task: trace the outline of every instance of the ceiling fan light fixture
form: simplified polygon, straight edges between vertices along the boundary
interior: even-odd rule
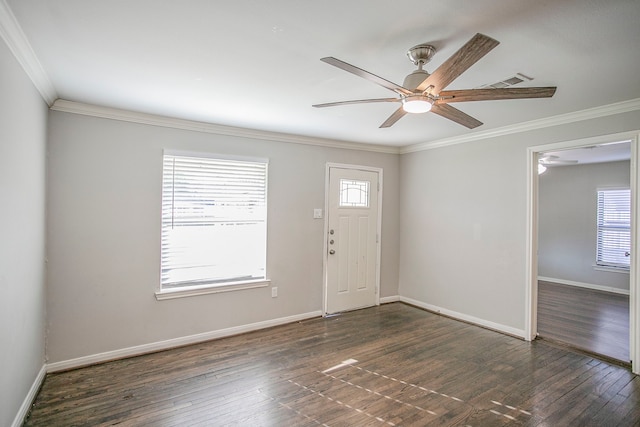
[[[433,100],[426,96],[418,95],[406,97],[402,99],[403,106],[403,110],[408,113],[425,113],[430,111],[433,104]]]
[[[538,175],[543,174],[547,169],[547,167],[541,163],[538,163]]]

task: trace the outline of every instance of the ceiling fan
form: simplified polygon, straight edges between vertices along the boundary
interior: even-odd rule
[[[577,160],[562,159],[558,156],[554,155],[541,153],[538,159],[538,165],[537,169],[539,175],[545,172],[549,166],[555,166],[576,164],[580,162]]]
[[[576,160],[562,159],[558,156],[554,155],[544,154],[539,157],[538,162],[546,166],[563,165],[577,164],[580,161]]]
[[[389,128],[407,113],[422,113],[430,111],[471,129],[479,126],[483,123],[450,105],[449,103],[475,101],[553,97],[557,87],[498,88],[457,90],[443,90],[455,79],[500,43],[485,35],[478,33],[442,64],[431,75],[422,67],[430,61],[437,50],[430,44],[421,44],[409,49],[407,56],[418,68],[406,77],[402,86],[396,84],[364,70],[333,57],[327,57],[320,59],[324,62],[368,80],[396,93],[397,97],[334,102],[312,105],[318,108],[352,104],[382,102],[396,102],[402,104],[379,128]]]

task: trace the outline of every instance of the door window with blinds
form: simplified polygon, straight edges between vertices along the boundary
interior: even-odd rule
[[[207,155],[184,155],[165,151],[163,167],[162,209],[161,270],[161,290],[171,290],[189,288],[196,286],[214,287],[266,279],[267,180],[267,160],[218,158]]]
[[[597,190],[597,254],[596,264],[600,266],[613,267],[628,269],[630,264],[631,216],[630,189],[617,189],[613,190]]]

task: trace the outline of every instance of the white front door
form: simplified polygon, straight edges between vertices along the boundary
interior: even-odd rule
[[[378,235],[379,219],[379,171],[363,170],[329,166],[329,172],[327,231],[326,314],[372,306],[378,304],[378,250],[379,240]]]

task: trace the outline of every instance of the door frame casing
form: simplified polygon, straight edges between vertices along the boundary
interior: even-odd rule
[[[329,216],[329,186],[330,172],[331,168],[347,169],[373,172],[378,174],[378,200],[376,226],[376,263],[375,286],[375,294],[376,306],[380,305],[380,284],[382,220],[383,180],[383,169],[381,168],[368,166],[327,162],[325,169],[325,194],[323,242],[323,305],[322,312],[325,317],[328,313],[328,244]]]
[[[630,187],[632,204],[631,229],[631,245],[632,251],[629,276],[630,344],[630,358],[632,362],[632,372],[640,374],[640,312],[640,273],[638,269],[640,264],[640,202],[638,195],[640,188],[640,174],[638,170],[638,161],[640,138],[640,131],[632,131],[535,146],[527,147],[527,203],[526,268],[525,317],[525,339],[530,342],[537,337],[537,298],[538,288],[537,284],[538,268],[538,190],[537,156],[540,152],[577,148],[594,145],[627,140],[631,141],[630,175]]]

